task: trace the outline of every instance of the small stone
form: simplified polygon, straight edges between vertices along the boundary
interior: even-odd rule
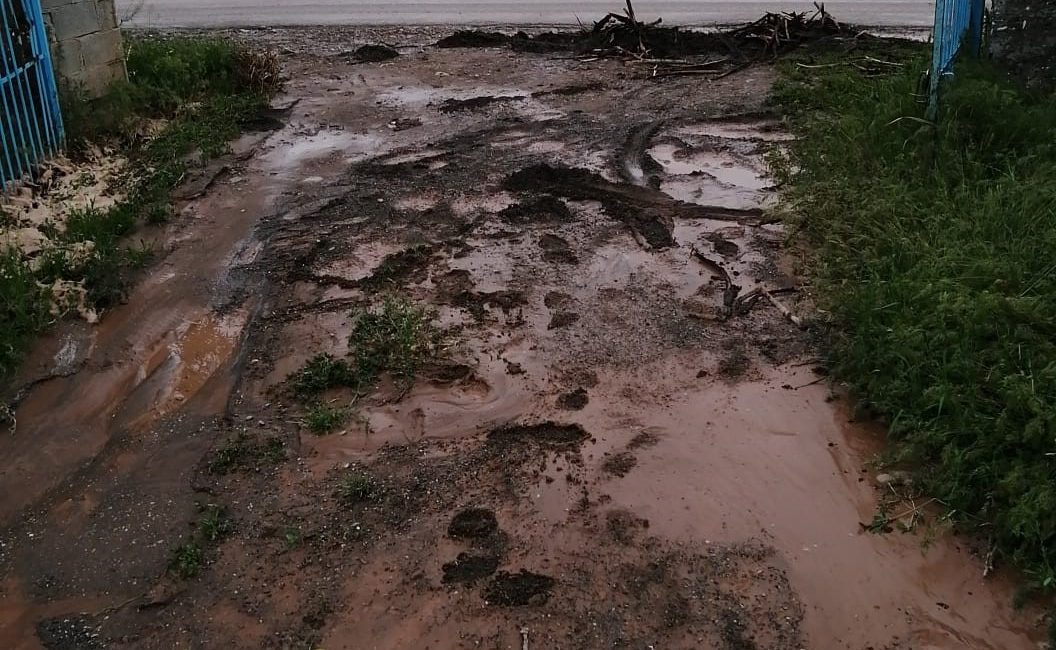
[[[881,487],[885,487],[889,486],[894,487],[911,484],[912,480],[911,473],[904,471],[894,471],[889,473],[883,473],[876,476],[875,480],[877,485]]]

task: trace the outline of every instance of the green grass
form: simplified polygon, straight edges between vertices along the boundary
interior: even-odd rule
[[[286,459],[286,451],[284,443],[279,438],[267,437],[260,439],[254,437],[243,431],[230,439],[217,449],[208,466],[210,473],[222,475],[238,471],[255,471],[264,466],[278,464]]]
[[[349,412],[347,408],[333,406],[326,404],[316,404],[309,407],[304,419],[305,426],[313,433],[317,435],[323,435],[331,433],[348,421]]]
[[[39,286],[65,280],[84,283],[89,309],[104,310],[122,301],[135,271],[147,263],[151,253],[126,242],[139,223],[165,221],[171,212],[170,192],[192,168],[227,151],[227,142],[237,136],[247,122],[256,118],[278,86],[278,65],[275,57],[220,39],[193,37],[127,38],[129,81],[115,84],[104,98],[89,101],[75,88],[64,88],[63,105],[68,147],[73,157],[93,144],[116,144],[131,161],[125,202],[108,210],[88,208],[71,214],[64,232],[53,227],[48,234],[54,244],[31,269],[29,262],[10,252],[0,253],[0,376],[8,376],[16,369],[34,337],[63,314],[49,314],[50,293]],[[167,125],[155,138],[142,138],[139,127],[145,119],[164,120]],[[90,254],[73,253],[81,242],[92,242]]]
[[[193,535],[174,549],[169,564],[169,570],[180,579],[190,579],[197,576],[205,565],[207,548],[218,545],[234,530],[234,524],[224,506],[213,504],[200,505],[200,513]]]
[[[789,61],[773,98],[800,137],[792,146],[792,159],[776,167],[789,183],[786,193],[800,229],[815,246],[814,269],[821,308],[831,316],[830,363],[835,376],[849,384],[862,405],[889,423],[895,461],[918,468],[922,487],[947,505],[961,526],[991,539],[999,555],[1023,569],[1033,584],[1049,589],[1056,584],[1056,353],[1056,98],[1027,94],[982,63],[964,63],[946,92],[939,124],[928,124],[916,94],[927,59],[922,47],[897,52],[902,66],[874,78],[851,66],[804,69]]]
[[[338,484],[337,493],[338,499],[347,505],[354,505],[362,503],[375,502],[379,501],[383,495],[383,488],[380,482],[373,475],[360,471],[352,471],[342,478]]]
[[[200,573],[205,561],[203,548],[197,540],[192,539],[181,544],[174,549],[168,568],[178,577],[185,580],[195,577]]]
[[[11,251],[0,252],[0,376],[8,376],[17,368],[24,352],[37,333],[45,327],[50,319],[48,311],[48,292],[37,284],[36,275],[22,256]]]
[[[346,359],[340,359],[327,354],[317,355],[291,377],[291,388],[298,397],[310,401],[329,388],[348,387],[362,393],[370,390],[384,373],[405,385],[410,385],[422,365],[438,355],[441,336],[429,312],[404,299],[389,296],[379,308],[354,314],[353,330],[349,338],[350,353]]]

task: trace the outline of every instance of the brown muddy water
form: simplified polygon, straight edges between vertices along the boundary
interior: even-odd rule
[[[866,530],[884,493],[870,464],[884,443],[879,427],[852,420],[848,405],[818,371],[813,336],[787,319],[763,293],[810,322],[810,279],[799,274],[786,231],[766,211],[778,201],[764,158],[789,137],[761,108],[774,74],[761,66],[711,83],[694,78],[655,80],[617,61],[584,62],[492,50],[445,50],[407,45],[393,64],[350,65],[309,40],[285,61],[291,81],[282,102],[297,101],[284,129],[245,137],[209,185],[158,238],[166,253],[128,298],[96,327],[65,325],[38,346],[24,372],[15,433],[1,437],[0,648],[456,648],[1041,648],[1044,622],[1033,609],[1013,610],[1014,579],[999,570],[985,579],[977,542],[952,535],[930,510],[909,532],[872,533]],[[304,407],[287,389],[287,377],[316,354],[347,355],[355,313],[394,293],[429,307],[445,337],[441,356],[408,389],[386,379],[366,397],[335,389],[323,397],[356,413],[339,431],[319,437],[303,427]],[[192,537],[203,504],[224,505],[234,524],[228,537],[202,543],[202,573],[184,581],[166,570],[173,548]]]

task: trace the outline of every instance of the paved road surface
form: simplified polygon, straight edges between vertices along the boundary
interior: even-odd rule
[[[408,1],[400,0],[187,0],[117,0],[119,14],[127,19],[133,7],[139,7],[128,23],[144,27],[201,26],[262,26],[328,24],[576,24],[577,17],[586,22],[623,7],[622,0],[581,0],[577,2],[560,2],[524,0],[503,0],[456,2],[445,0]],[[663,16],[667,23],[684,25],[730,23],[755,19],[769,10],[810,10],[812,3],[786,0],[763,2],[756,0],[701,0],[670,2],[637,0],[635,7],[641,17]],[[844,0],[826,3],[827,9],[840,20],[866,25],[919,26],[932,24],[934,2],[927,0]]]

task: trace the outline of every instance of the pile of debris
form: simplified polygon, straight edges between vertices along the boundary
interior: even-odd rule
[[[494,32],[460,31],[436,43],[441,48],[507,46],[519,51],[536,52],[571,51],[587,59],[618,57],[654,64],[653,76],[670,76],[682,74],[730,74],[755,63],[772,60],[803,45],[847,36],[854,37],[856,33],[836,21],[821,4],[815,4],[816,12],[768,13],[755,22],[726,31],[701,31],[662,26],[662,18],[648,23],[638,19],[631,0],[627,0],[623,14],[611,13],[579,32],[551,32],[532,35],[520,32],[512,36]],[[688,61],[684,58],[710,56],[708,61]]]
[[[623,14],[610,13],[596,23],[585,40],[593,53],[600,56],[623,55],[645,58],[669,58],[696,54],[721,53],[739,62],[751,62],[772,59],[804,44],[843,34],[845,29],[824,9],[824,5],[815,4],[816,11],[810,15],[805,12],[768,13],[755,22],[728,31],[716,32],[685,31],[675,27],[661,27],[662,18],[648,24],[638,20],[631,1],[627,0],[626,8]]]

